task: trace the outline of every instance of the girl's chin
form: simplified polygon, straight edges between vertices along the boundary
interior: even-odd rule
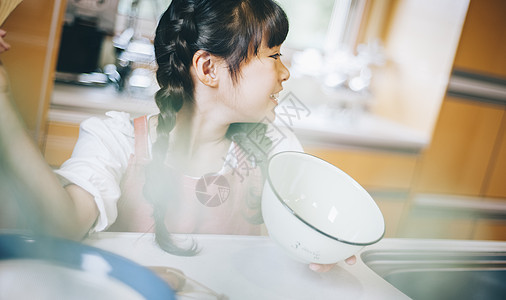
[[[269,111],[268,111],[264,117],[262,118],[261,122],[264,123],[271,123],[275,121],[276,115],[274,109],[273,109]]]
[[[253,123],[271,123],[275,121],[276,115],[275,110],[276,106],[275,106],[270,103],[264,107],[263,111],[258,111],[254,116],[251,115],[248,117],[238,122]]]

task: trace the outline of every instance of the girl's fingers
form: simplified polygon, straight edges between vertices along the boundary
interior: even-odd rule
[[[356,256],[354,255],[350,257],[345,260],[345,262],[349,265],[354,265],[356,262]]]
[[[3,37],[5,37],[7,32],[4,30],[0,29],[0,53],[6,51],[10,49],[10,45],[3,40]]]
[[[336,264],[324,264],[310,263],[309,266],[310,269],[316,272],[317,272],[321,273],[330,271]],[[349,265],[354,265],[356,262],[356,256],[354,255],[350,257],[346,259],[345,258],[345,263],[347,263]]]
[[[0,53],[6,51],[10,49],[10,45],[1,40],[0,41]]]
[[[330,271],[335,265],[336,264],[322,264],[310,263],[309,266],[310,269],[316,272],[321,273]]]

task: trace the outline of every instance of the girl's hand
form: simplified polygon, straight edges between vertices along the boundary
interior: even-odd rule
[[[10,49],[10,45],[3,40],[6,34],[6,31],[1,29],[0,30],[0,53],[1,53]]]
[[[310,265],[309,263],[309,268],[314,271],[317,272],[321,273],[330,271],[336,264],[321,264],[311,263]],[[352,265],[356,263],[356,256],[354,255],[345,260],[346,263],[350,265]]]

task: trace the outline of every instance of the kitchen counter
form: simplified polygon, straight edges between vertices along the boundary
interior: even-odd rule
[[[288,92],[280,96],[281,100],[276,110],[278,115],[275,124],[288,127],[294,131],[304,145],[311,145],[344,148],[363,148],[367,149],[395,151],[407,153],[417,153],[427,146],[430,138],[421,133],[394,122],[366,112],[333,112],[324,106],[312,106],[308,107],[293,94]],[[95,87],[59,83],[55,83],[50,110],[48,117],[49,121],[55,121],[71,123],[78,123],[91,116],[102,116],[106,112],[112,110],[124,111],[129,113],[134,117],[159,111],[151,95],[133,95],[126,92],[118,93],[113,86]]]
[[[351,266],[341,262],[328,273],[317,273],[310,270],[308,266],[291,259],[268,237],[262,236],[191,235],[202,249],[201,253],[193,257],[184,257],[171,255],[164,252],[154,243],[153,234],[103,232],[92,234],[85,243],[126,257],[144,266],[165,266],[179,269],[187,276],[205,285],[218,293],[226,295],[230,299],[274,299],[278,300],[319,299],[409,299],[367,267],[359,258],[356,264]],[[185,236],[177,235],[180,239]]]
[[[438,262],[437,257],[427,262],[421,258],[432,253],[446,253],[442,257],[451,257],[450,261],[442,259],[443,272],[463,257],[472,257],[463,266],[453,270],[462,271],[471,270],[473,266],[483,266],[492,268],[495,263],[503,270],[504,253],[506,253],[506,242],[486,241],[427,239],[393,239],[385,238],[375,244],[363,248],[357,255],[357,263],[352,266],[340,261],[330,272],[318,273],[311,271],[308,266],[292,259],[267,236],[195,235],[173,235],[178,239],[192,239],[197,242],[201,250],[197,256],[191,257],[176,256],[164,252],[155,244],[153,233],[124,233],[103,232],[91,234],[83,243],[121,255],[143,266],[159,266],[179,269],[188,277],[199,282],[219,294],[225,295],[230,299],[274,299],[278,300],[287,299],[293,300],[302,299],[410,299],[372,270],[368,265],[382,263],[381,258],[386,253],[392,258],[394,273],[396,268],[402,268],[403,259],[421,254],[408,268],[413,272],[424,270],[419,264],[430,267],[429,263]],[[486,254],[492,258],[491,264],[487,265],[478,260]],[[409,282],[410,287],[425,288],[422,282]]]
[[[330,114],[323,108],[314,108],[312,114],[306,118],[302,118],[293,122],[293,129],[299,139],[306,145],[317,146],[331,148],[356,148],[380,150],[417,154],[429,144],[429,138],[421,133],[389,120],[367,112],[356,113],[350,121],[349,116],[345,116],[343,121],[340,117],[340,113]],[[278,120],[282,120],[280,117],[278,113]]]
[[[152,95],[133,95],[125,91],[120,93],[112,85],[102,86],[89,86],[60,83],[56,82],[54,86],[51,104],[48,117],[50,121],[56,121],[72,123],[79,123],[85,119],[94,116],[103,116],[105,112],[113,110],[129,112],[133,117],[158,112],[158,109],[155,103]]]

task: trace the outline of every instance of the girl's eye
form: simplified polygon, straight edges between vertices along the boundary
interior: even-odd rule
[[[278,53],[275,54],[268,57],[270,57],[277,60],[278,58],[282,56],[282,54]]]

